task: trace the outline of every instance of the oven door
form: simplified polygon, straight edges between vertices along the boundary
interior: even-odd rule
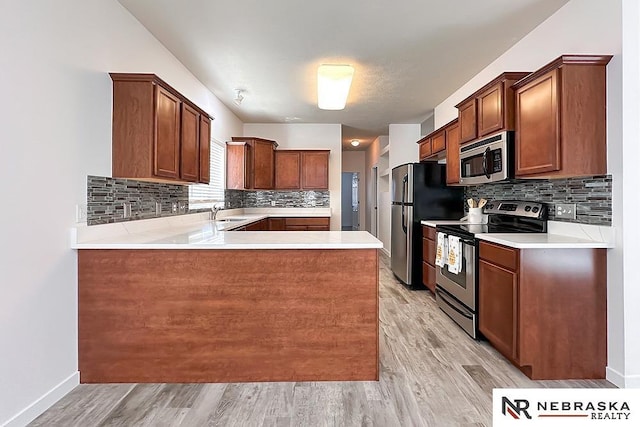
[[[461,238],[462,248],[462,252],[461,271],[457,274],[450,273],[447,266],[441,267],[436,267],[436,283],[470,309],[475,312],[476,308],[476,245],[474,240]]]

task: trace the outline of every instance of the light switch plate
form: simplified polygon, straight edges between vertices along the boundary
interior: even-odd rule
[[[555,204],[555,214],[556,218],[571,219],[576,219],[576,203],[570,203],[568,204]]]
[[[87,205],[83,204],[80,204],[76,205],[76,223],[80,223],[88,221],[87,220]]]

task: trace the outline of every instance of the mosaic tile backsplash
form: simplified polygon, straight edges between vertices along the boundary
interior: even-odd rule
[[[161,216],[170,216],[190,213],[188,201],[188,186],[184,185],[157,183],[125,179],[94,176],[87,176],[87,225],[93,225],[153,218],[157,217],[156,212],[156,201],[161,203]],[[123,202],[131,203],[131,216],[125,220]]]
[[[225,209],[242,208],[285,207],[289,208],[293,207],[300,208],[326,207],[330,206],[330,191],[298,191],[258,190],[254,191],[236,190],[225,190]],[[275,205],[270,204],[274,201]]]
[[[513,180],[504,182],[465,187],[465,199],[472,198],[476,199],[483,198],[490,200],[530,200],[548,204],[549,220],[553,220],[598,225],[610,226],[612,219],[612,177],[608,175],[598,176],[552,180]],[[576,203],[576,220],[555,219],[555,203]]]

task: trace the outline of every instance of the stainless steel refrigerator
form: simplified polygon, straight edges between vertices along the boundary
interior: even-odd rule
[[[446,170],[444,165],[434,163],[411,163],[398,166],[392,169],[391,210],[392,225],[391,230],[391,265],[394,275],[405,284],[414,288],[422,288],[422,230],[421,221],[427,219],[459,219],[464,215],[463,202],[463,187],[446,187]]]

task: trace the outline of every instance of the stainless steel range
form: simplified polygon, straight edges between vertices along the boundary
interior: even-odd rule
[[[450,235],[459,237],[462,248],[461,269],[457,274],[451,273],[447,265],[443,267],[436,267],[436,299],[440,308],[466,331],[474,340],[478,338],[478,239],[474,236],[478,234],[493,233],[545,233],[547,229],[547,212],[544,204],[532,202],[510,201],[496,201],[486,204],[484,211],[488,216],[488,223],[483,225],[468,224],[436,226],[436,232],[444,234],[445,241]]]

